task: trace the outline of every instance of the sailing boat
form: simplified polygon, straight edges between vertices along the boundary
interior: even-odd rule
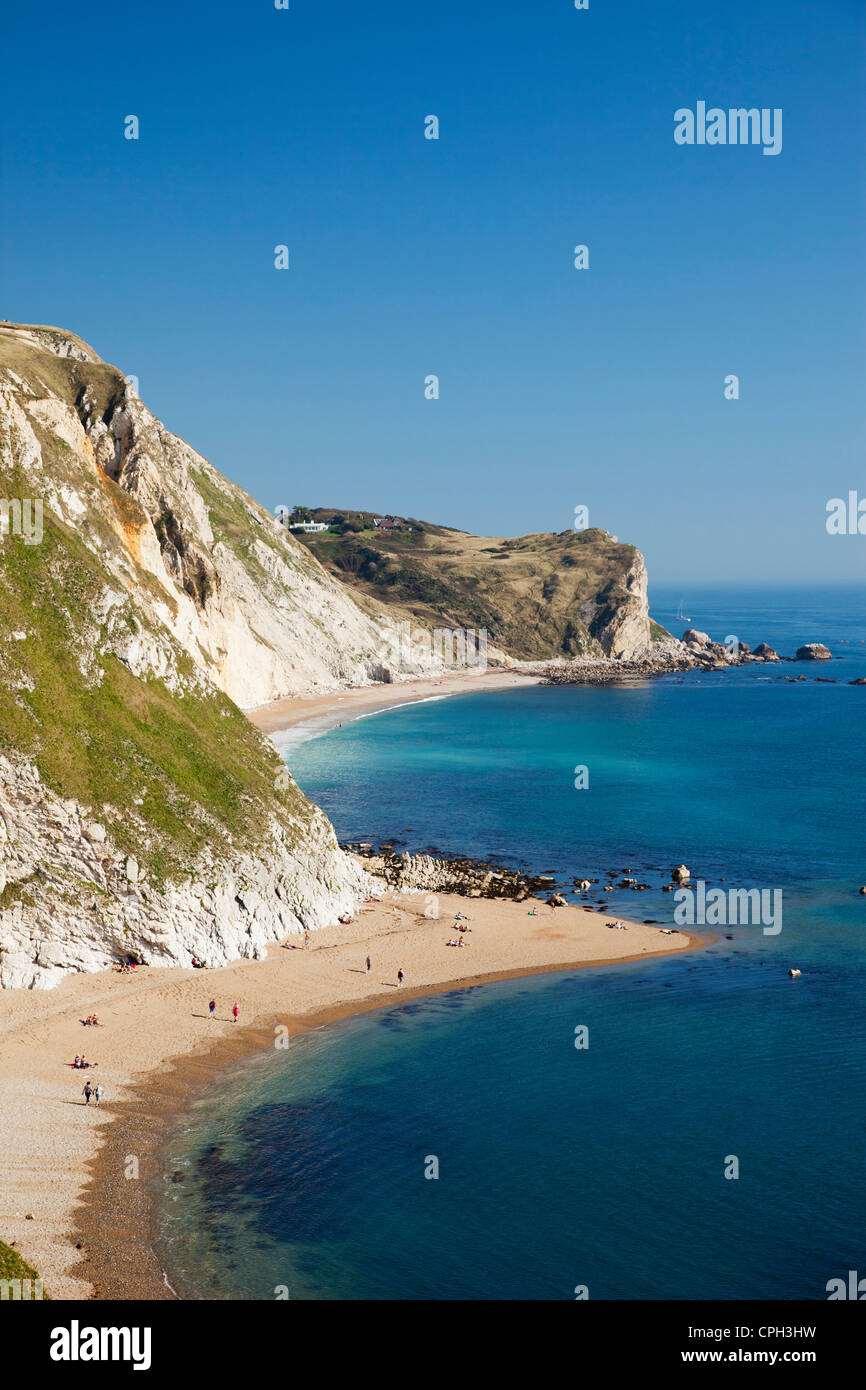
[[[690,618],[683,613],[683,599],[680,599],[679,605],[676,616],[677,621],[691,622]]]

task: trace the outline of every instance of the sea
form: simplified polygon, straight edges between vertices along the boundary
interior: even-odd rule
[[[285,757],[301,788],[328,812],[342,841],[392,842],[400,849],[472,856],[572,881],[597,878],[588,902],[617,914],[673,925],[674,895],[660,890],[680,862],[711,889],[756,888],[777,893],[779,931],[754,922],[707,926],[715,943],[684,956],[498,982],[408,1001],[328,1026],[244,1063],[209,1086],[175,1125],[157,1182],[158,1248],[169,1283],[186,1298],[238,1300],[661,1300],[826,1299],[828,1281],[866,1270],[866,958],[864,800],[866,688],[848,684],[866,673],[866,587],[651,590],[652,616],[679,635],[686,625],[791,655],[804,642],[824,642],[834,660],[669,676],[631,687],[516,688],[406,704],[289,744]],[[627,875],[651,886],[640,894],[618,887]]]

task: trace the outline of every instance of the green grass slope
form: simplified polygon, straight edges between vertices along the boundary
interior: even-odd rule
[[[28,1280],[32,1283],[40,1279],[38,1273],[12,1248],[0,1240],[0,1280]],[[48,1295],[43,1293],[43,1298],[47,1299]]]
[[[135,676],[118,654],[118,635],[144,633],[147,626],[132,592],[125,603],[102,618],[104,594],[118,585],[77,531],[62,523],[45,508],[41,543],[32,545],[11,534],[0,541],[0,750],[13,761],[23,758],[36,764],[43,782],[61,796],[90,805],[110,828],[116,843],[148,867],[156,884],[184,876],[205,844],[217,855],[259,844],[271,816],[293,825],[307,822],[313,810],[293,783],[282,789],[274,782],[282,765],[274,751],[231,700],[205,681],[182,650],[173,647],[177,678],[173,689],[162,679]],[[0,497],[31,496],[33,482],[16,463],[14,447],[0,456]],[[122,520],[135,520],[136,504],[123,490],[106,480]],[[85,522],[91,529],[104,527],[106,544],[118,540],[97,512]],[[44,439],[43,457],[62,455],[63,441]],[[172,648],[167,632],[153,632],[154,639]],[[152,576],[140,571],[140,585],[152,584]]]

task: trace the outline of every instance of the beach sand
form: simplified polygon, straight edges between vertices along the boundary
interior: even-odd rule
[[[279,734],[307,724],[311,730],[323,730],[373,712],[404,704],[467,693],[476,693],[538,684],[541,676],[494,669],[472,673],[464,671],[434,677],[345,689],[339,692],[303,697],[292,697],[244,711],[248,717],[260,730],[280,743]]]
[[[165,1127],[203,1084],[231,1061],[274,1046],[275,1027],[287,1027],[291,1036],[340,1017],[446,989],[543,971],[617,962],[685,950],[703,943],[683,932],[664,937],[658,927],[630,923],[627,932],[607,929],[605,915],[573,906],[552,909],[536,900],[520,903],[438,896],[439,919],[424,918],[427,895],[394,893],[362,909],[354,923],[314,932],[310,950],[271,947],[267,961],[241,961],[217,971],[142,968],[127,976],[113,972],[71,976],[51,992],[0,992],[0,1236],[38,1269],[52,1298],[171,1298],[151,1244],[150,1186],[160,1175],[160,1153]],[[471,918],[465,949],[448,947],[458,910]],[[106,1090],[101,1109],[84,1105],[82,1090],[86,1077]],[[97,1065],[86,1073],[66,1065],[82,1050]],[[85,1028],[79,1021],[96,1011],[102,1026]],[[229,1010],[238,999],[241,1019],[235,1024]],[[215,1019],[207,1016],[210,997],[218,1001]],[[138,1164],[138,1179],[127,1177],[133,1157]],[[395,981],[400,967],[406,975],[401,989]]]

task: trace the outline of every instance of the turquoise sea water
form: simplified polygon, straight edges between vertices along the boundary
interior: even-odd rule
[[[328,810],[342,839],[402,840],[407,848],[471,854],[567,877],[633,869],[652,891],[607,895],[615,912],[669,922],[674,904],[659,888],[680,860],[713,885],[781,888],[784,925],[775,937],[747,924],[720,929],[717,944],[687,957],[500,983],[387,1008],[293,1041],[288,1051],[251,1060],[199,1101],[175,1137],[165,1171],[182,1168],[188,1179],[163,1189],[160,1247],[171,1282],[189,1297],[269,1299],[280,1286],[293,1298],[569,1299],[584,1284],[592,1299],[824,1298],[827,1280],[866,1266],[864,1164],[864,935],[866,928],[862,730],[866,688],[846,684],[866,672],[864,591],[654,593],[653,614],[670,627],[681,596],[693,626],[791,652],[804,641],[825,641],[838,658],[825,667],[742,668],[716,676],[671,677],[630,689],[519,689],[416,704],[349,724],[291,750],[289,764],[304,790]],[[589,790],[574,790],[576,765],[589,768]],[[589,1049],[573,1047],[578,1024],[589,1027]],[[732,1155],[739,1159],[739,1179],[724,1178]],[[803,672],[813,678],[792,686],[781,677]],[[435,1155],[439,1179],[424,1178]]]

